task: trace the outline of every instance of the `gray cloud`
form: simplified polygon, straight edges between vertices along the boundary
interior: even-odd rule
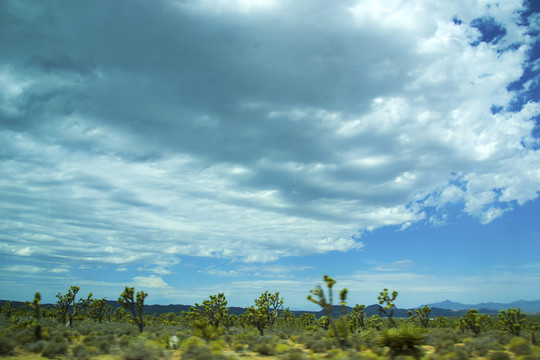
[[[487,222],[509,210],[514,201],[520,204],[535,198],[540,187],[540,174],[531,170],[538,161],[538,152],[520,144],[532,140],[532,118],[540,113],[538,103],[529,103],[518,114],[506,110],[516,94],[505,89],[520,77],[530,41],[512,19],[517,3],[493,8],[424,2],[417,8],[382,9],[373,3],[342,2],[338,5],[323,1],[287,4],[276,1],[257,5],[248,1],[226,4],[221,2],[117,1],[27,3],[23,1],[4,1],[1,6],[0,103],[0,169],[4,177],[0,184],[3,239],[8,245],[2,252],[12,259],[28,254],[45,259],[69,259],[118,264],[148,260],[166,262],[179,255],[211,256],[268,262],[283,256],[360,249],[357,235],[363,231],[387,225],[400,225],[426,219],[425,208],[441,209],[445,203],[460,203],[464,211]],[[486,14],[505,26],[508,33],[495,44],[469,45],[479,34],[466,23]],[[450,20],[457,13],[466,22],[460,26]],[[498,115],[490,113],[493,104],[504,108]],[[522,47],[508,51],[508,45],[518,40]],[[449,192],[457,180],[461,180],[460,191]],[[157,272],[167,272],[166,266],[156,266]]]

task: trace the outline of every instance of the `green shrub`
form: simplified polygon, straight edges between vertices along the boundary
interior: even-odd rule
[[[23,345],[23,349],[34,353],[41,353],[47,344],[48,343],[44,340],[40,340],[34,343],[30,343]]]
[[[29,329],[25,328],[17,331],[14,336],[14,340],[20,345],[28,344],[29,343],[34,342],[37,340],[33,331]]]
[[[369,329],[360,332],[351,337],[351,340],[355,348],[360,348],[363,344],[368,348],[372,349],[377,347],[378,348],[379,346],[377,342],[378,340],[378,334],[380,333],[373,329]]]
[[[453,344],[462,342],[464,338],[464,334],[457,333],[455,330],[449,329],[432,329],[427,335],[425,340],[427,345],[433,346],[436,348],[447,348],[450,346],[447,344]]]
[[[277,354],[276,353],[276,346],[278,342],[278,338],[275,336],[269,336],[265,335],[265,336],[260,337],[257,341],[252,347],[253,351],[257,352],[262,355],[268,356]]]
[[[509,360],[511,359],[510,355],[506,352],[502,351],[494,351],[490,352],[488,357],[489,359],[490,360]]]
[[[137,341],[129,344],[124,350],[122,354],[122,360],[156,360],[170,357],[169,356],[169,353],[165,352],[162,350],[152,346],[145,341],[141,339],[137,339]]]
[[[56,358],[58,354],[59,355],[62,355],[66,353],[68,349],[68,346],[66,342],[63,342],[51,341],[43,348],[42,355],[43,356],[50,358]]]
[[[540,359],[540,356],[532,355],[534,354],[530,354],[528,355],[523,355],[516,357],[516,360],[536,360]]]
[[[435,351],[437,354],[444,355],[449,353],[453,351],[454,346],[454,342],[451,340],[441,340],[439,339],[433,346],[435,347]]]
[[[291,350],[291,346],[285,343],[278,343],[276,346],[276,353],[279,354],[285,353]]]
[[[181,358],[184,360],[204,360],[213,359],[214,357],[210,348],[205,341],[200,338],[196,337],[191,337],[185,341],[182,345],[183,350]]]
[[[382,346],[389,347],[391,359],[401,355],[410,355],[416,358],[421,357],[422,350],[420,347],[424,342],[425,335],[422,329],[411,327],[399,327],[401,328],[383,331],[378,341],[379,345]]]
[[[11,339],[6,336],[0,336],[0,355],[6,355],[12,352],[16,345],[15,341]]]
[[[467,342],[473,353],[479,356],[483,356],[487,355],[490,350],[498,350],[498,343],[496,339],[490,336],[484,336],[480,335]]]
[[[87,348],[84,345],[80,344],[75,346],[72,349],[73,357],[79,360],[86,360],[90,358],[90,355]]]
[[[97,337],[97,334],[95,332],[91,332],[83,339],[83,343],[90,343],[94,341]]]
[[[255,329],[246,329],[246,330],[234,336],[234,342],[245,344],[251,347],[255,344],[259,336],[258,333],[259,332]]]
[[[279,359],[284,360],[308,360],[309,356],[301,350],[299,349],[294,348],[284,353],[279,356]]]
[[[234,351],[243,351],[245,347],[246,346],[242,343],[237,341],[234,341],[231,346]]]
[[[470,358],[469,354],[463,348],[455,347],[454,351],[453,351],[442,356],[442,359],[447,360],[469,360]]]
[[[326,351],[332,348],[334,346],[333,345],[332,341],[326,338],[315,338],[309,340],[305,342],[305,347],[317,353],[321,353]]]
[[[517,355],[527,355],[531,353],[531,347],[527,339],[519,337],[515,337],[510,340],[508,347],[509,350]]]
[[[220,327],[216,327],[212,325],[209,321],[203,318],[201,318],[192,322],[193,329],[192,334],[195,336],[202,338],[206,340],[216,340],[219,336],[223,334],[223,329]]]
[[[430,353],[432,354],[427,354],[424,358],[423,356],[423,360],[441,360],[443,357],[441,355],[434,353]]]

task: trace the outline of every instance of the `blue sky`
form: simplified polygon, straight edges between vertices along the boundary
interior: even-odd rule
[[[540,15],[536,2],[509,1],[309,1],[253,0],[40,2],[7,0],[0,4],[0,289],[1,298],[24,301],[40,290],[45,302],[54,302],[56,294],[76,285],[100,298],[116,299],[126,285],[149,292],[148,303],[192,304],[223,291],[232,306],[247,306],[265,290],[281,292],[289,308],[315,309],[305,298],[326,274],[336,277],[338,288],[349,287],[350,304],[373,304],[382,288],[399,291],[397,306],[412,307],[448,299],[466,303],[539,299],[540,175]]]

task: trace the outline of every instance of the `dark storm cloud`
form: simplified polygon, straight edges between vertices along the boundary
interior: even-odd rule
[[[373,59],[401,57],[397,67],[406,65],[407,46],[392,42],[388,45],[376,44],[377,30],[369,34],[349,26],[340,24],[319,4],[292,11],[293,16],[280,13],[254,17],[236,16],[218,17],[183,12],[167,3],[121,2],[76,3],[68,2],[44,3],[23,11],[12,5],[10,30],[26,29],[25,42],[13,33],[4,60],[22,64],[31,72],[38,69],[50,76],[75,79],[75,83],[50,89],[38,87],[29,91],[23,105],[24,113],[15,126],[31,121],[43,121],[44,117],[81,113],[88,114],[122,131],[144,134],[139,140],[151,146],[157,143],[168,149],[192,152],[219,160],[250,157],[253,161],[261,156],[253,145],[260,144],[259,149],[272,148],[276,156],[318,158],[322,155],[315,144],[317,133],[309,135],[310,121],[296,125],[286,121],[264,119],[264,111],[279,108],[316,106],[327,109],[358,109],[366,106],[365,101],[378,92],[392,88],[398,90],[403,82],[403,72],[395,68],[397,76],[367,85],[366,79],[374,72]],[[263,103],[258,111],[241,108],[248,103]],[[211,117],[213,123],[206,125],[200,115]],[[302,22],[303,13],[317,16]],[[298,144],[298,149],[290,148],[291,144]]]

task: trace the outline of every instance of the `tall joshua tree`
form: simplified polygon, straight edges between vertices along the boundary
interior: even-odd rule
[[[40,308],[41,300],[41,296],[39,292],[36,292],[34,298],[33,302],[31,302],[27,301],[26,303],[33,311],[33,315],[35,319],[39,321],[40,319],[41,312]]]
[[[132,287],[125,287],[124,291],[119,297],[118,301],[125,309],[129,310],[141,333],[143,332],[144,324],[144,299],[149,295],[142,291],[137,292],[135,300],[135,289]]]
[[[335,322],[331,315],[332,311],[333,303],[333,294],[332,289],[336,282],[334,279],[326,275],[324,275],[323,279],[327,286],[328,290],[328,300],[320,284],[315,289],[311,290],[311,295],[308,295],[307,299],[320,306],[321,306],[327,315],[327,316],[341,348],[345,348],[347,341],[346,325],[343,329],[342,334],[339,333]],[[349,291],[345,288],[340,291],[340,303],[342,307],[342,312],[346,311],[345,310],[347,291]],[[315,297],[311,296],[314,295]]]
[[[397,325],[393,318],[394,310],[395,310],[395,306],[394,302],[398,295],[398,291],[393,291],[391,297],[387,291],[389,290],[385,288],[380,294],[378,298],[380,305],[378,309],[380,315],[385,314],[388,318],[390,323],[393,327],[397,327]],[[386,303],[384,307],[382,305]]]
[[[261,335],[264,335],[264,329],[268,327],[271,331],[274,324],[284,306],[284,299],[279,297],[279,291],[272,295],[266,290],[255,302],[256,307],[252,306],[246,309],[246,313],[248,316],[248,321],[258,329]]]
[[[41,296],[39,292],[36,292],[34,298],[33,302],[28,302],[27,300],[26,304],[33,310],[33,315],[35,319],[35,320],[32,321],[32,326],[34,326],[34,334],[37,340],[41,340],[42,338],[42,333],[40,321],[41,313],[40,307],[41,301]]]

